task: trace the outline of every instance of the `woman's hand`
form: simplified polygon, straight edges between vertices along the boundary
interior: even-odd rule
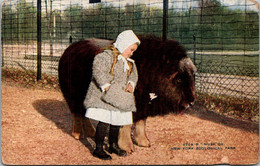
[[[131,93],[133,93],[133,88],[131,84],[129,83],[126,88],[125,91]]]

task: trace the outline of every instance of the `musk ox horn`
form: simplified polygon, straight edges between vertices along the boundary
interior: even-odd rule
[[[191,70],[194,74],[197,70],[197,68],[196,67],[190,58],[183,58],[179,63],[179,70],[182,72],[189,70]]]

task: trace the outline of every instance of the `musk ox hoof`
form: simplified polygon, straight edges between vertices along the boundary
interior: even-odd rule
[[[128,153],[126,154],[130,154],[135,151],[134,149],[134,145],[132,141],[130,142],[128,142],[124,140],[125,141],[120,142],[119,140],[119,144],[118,142],[120,148],[123,150],[124,150]]]
[[[140,120],[135,123],[134,134],[133,132],[134,136],[134,140],[135,144],[139,145],[137,146],[146,147],[150,147],[150,142],[147,137],[146,134],[145,130],[146,126],[146,119],[144,120]]]
[[[82,134],[72,131],[72,136],[77,140],[78,140],[80,139],[80,135]]]
[[[75,116],[73,114],[73,123],[72,136],[76,139],[78,140],[82,138],[90,137],[94,137],[95,135],[95,129],[94,127],[88,118]]]
[[[121,128],[120,129],[119,137],[118,142],[120,148],[124,150],[129,154],[131,154],[134,150],[134,145],[131,138],[131,131],[132,125],[127,125],[125,126],[124,126]]]
[[[136,137],[134,138],[135,140],[135,144],[142,147],[151,147],[150,142],[146,137]]]
[[[125,144],[123,146],[121,144],[120,147],[122,150],[125,150],[127,152],[127,154],[132,154],[134,152],[134,144],[132,143],[131,144]],[[121,147],[122,146],[122,147]]]

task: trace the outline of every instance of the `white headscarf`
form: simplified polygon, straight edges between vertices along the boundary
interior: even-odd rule
[[[116,42],[112,44],[116,47],[114,48],[117,48],[120,53],[122,53],[130,46],[136,43],[137,43],[139,46],[141,42],[140,41],[137,36],[136,36],[132,30],[126,30],[122,32],[117,36]]]

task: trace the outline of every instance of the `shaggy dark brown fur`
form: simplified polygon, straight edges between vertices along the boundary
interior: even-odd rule
[[[100,50],[100,48],[90,43],[92,42],[85,40],[87,41],[82,41],[74,43],[67,48],[63,54],[59,62],[58,71],[59,81],[61,90],[66,101],[72,113],[79,117],[84,117],[86,110],[83,104],[91,78],[92,74],[92,64],[94,57]]]
[[[193,75],[196,69],[192,62],[188,58],[185,50],[178,42],[173,40],[163,41],[154,37],[140,37],[141,44],[132,57],[135,61],[137,66],[139,77],[135,92],[137,112],[133,114],[134,120],[135,122],[139,120],[147,118],[149,116],[164,115],[173,112],[177,112],[183,110],[189,103],[193,102],[195,98],[194,85],[194,80]],[[72,113],[80,116],[84,116],[86,110],[83,105],[84,97],[85,97],[92,74],[92,63],[95,55],[100,52],[105,44],[100,44],[101,40],[93,42],[93,40],[85,40],[73,44],[66,49],[59,62],[59,79],[62,92],[69,106]],[[152,100],[150,100],[150,93],[154,93],[158,97]],[[105,41],[106,45],[112,41]]]
[[[134,54],[132,58],[136,61],[136,63],[139,75],[139,79],[135,93],[136,99],[137,111],[134,115],[134,121],[147,118],[149,116],[163,115],[167,114],[171,112],[180,112],[185,109],[188,104],[194,101],[195,97],[194,90],[194,80],[193,75],[196,70],[193,65],[179,63],[186,60],[187,56],[185,49],[177,42],[178,41],[170,40],[164,42],[157,38],[147,37],[149,38],[141,38],[141,45]],[[155,93],[158,97],[152,100],[151,101],[149,93]],[[172,75],[176,75],[171,79],[170,79]]]

